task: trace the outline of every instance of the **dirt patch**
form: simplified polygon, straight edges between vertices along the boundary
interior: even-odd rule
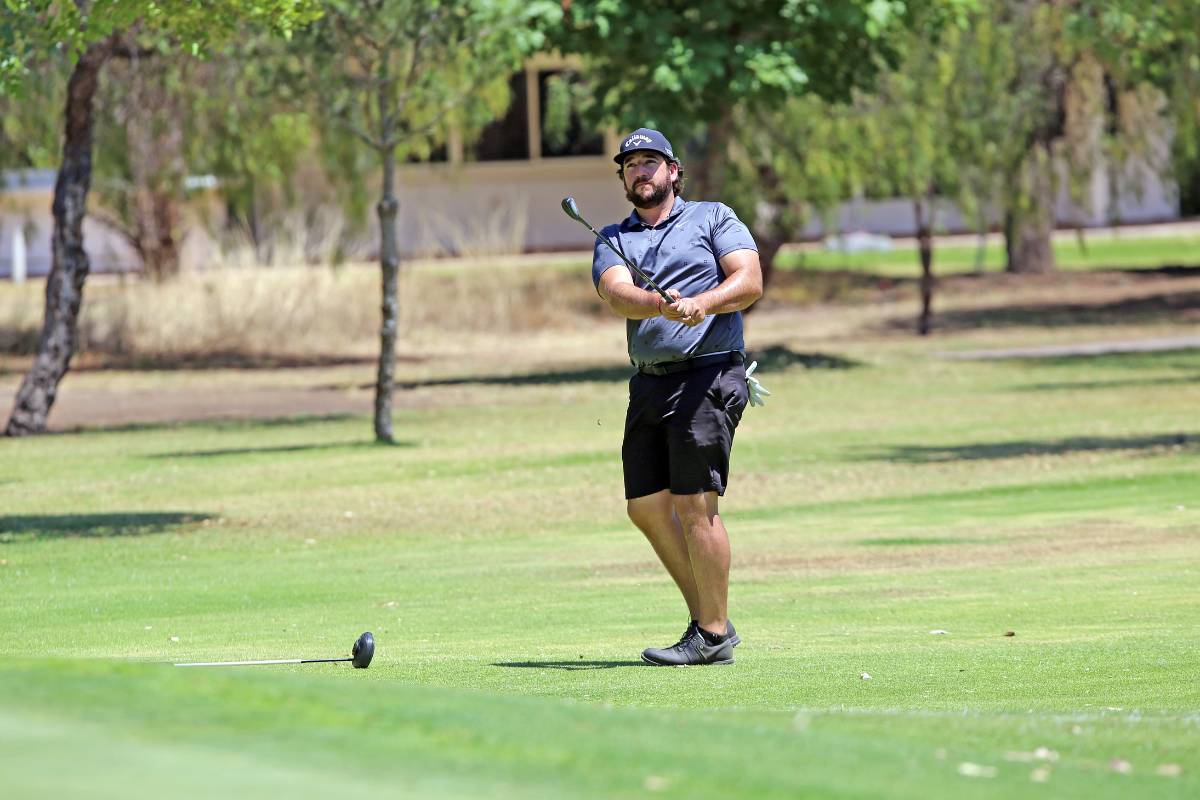
[[[1110,563],[1132,557],[1142,559],[1183,547],[1194,547],[1200,534],[1197,528],[1143,529],[1122,524],[1073,524],[1069,531],[1057,532],[1043,529],[983,540],[965,535],[956,545],[886,545],[867,547],[857,543],[852,546],[827,546],[812,548],[802,556],[751,551],[738,556],[734,568],[741,579],[788,577],[807,578],[850,573],[909,572],[943,568],[994,567],[1019,563]]]
[[[1193,325],[1200,320],[1200,270],[1187,268],[1168,268],[1159,270],[1064,272],[1042,275],[985,274],[978,276],[955,276],[939,280],[935,297],[935,327],[942,332],[1021,327],[1051,328],[1160,323]],[[911,319],[903,316],[887,320],[882,326],[886,331],[911,328]],[[912,301],[916,302],[916,285],[908,286]]]
[[[49,428],[54,431],[116,426],[134,423],[151,425],[203,421],[254,419],[276,419],[296,417],[332,417],[369,414],[372,408],[372,396],[365,392],[331,392],[308,388],[274,389],[240,389],[205,392],[169,390],[145,391],[123,391],[72,387],[64,391],[52,410]],[[0,380],[0,395],[14,396],[17,386]]]
[[[1114,341],[1102,341],[1074,344],[1019,348],[1002,348],[937,354],[943,358],[954,360],[998,360],[1072,358],[1134,353],[1156,353],[1200,349],[1200,336],[1177,336],[1173,337],[1156,337],[1147,339]]]
[[[340,351],[335,342],[320,340],[329,351],[288,355],[252,354],[226,349],[179,357],[120,356],[94,351],[80,354],[65,380],[50,418],[51,429],[234,419],[278,419],[299,416],[368,415],[373,407],[373,343]],[[424,328],[405,339],[398,365],[395,408],[494,402],[496,386],[517,388],[579,382],[619,382],[628,378],[623,325],[615,318],[596,319],[597,301],[589,294],[585,312],[576,307],[567,327],[540,327],[521,333],[498,326],[493,330],[468,328],[447,332],[445,326]],[[1044,344],[1046,324],[1079,325],[1079,331],[1063,326],[1048,338],[1060,341],[1083,340],[1090,325],[1113,321],[1184,324],[1200,309],[1200,270],[1182,269],[1020,275],[953,276],[939,282],[937,317],[970,339],[969,328],[991,329],[1003,313],[1015,313],[1013,325],[1030,326],[1021,340]],[[910,326],[918,292],[914,281],[858,274],[800,273],[781,270],[762,310],[750,318],[750,343],[764,373],[797,367],[843,369],[859,365],[837,352],[849,348],[908,347],[895,330]],[[0,355],[0,410],[7,411],[31,359]],[[855,303],[797,305],[788,299],[790,285],[815,287],[807,296],[840,296],[846,288]],[[1156,334],[1171,334],[1174,328],[1157,325]]]

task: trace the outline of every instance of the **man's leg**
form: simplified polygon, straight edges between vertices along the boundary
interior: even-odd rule
[[[679,518],[675,513],[672,496],[667,489],[656,493],[628,500],[628,513],[630,518],[648,539],[656,554],[674,580],[682,594],[688,607],[690,619],[699,619],[700,607],[689,547]]]
[[[691,570],[697,606],[689,605],[693,616],[704,630],[723,637],[727,631],[727,606],[730,553],[728,534],[718,514],[718,497],[716,492],[669,496],[681,529]]]

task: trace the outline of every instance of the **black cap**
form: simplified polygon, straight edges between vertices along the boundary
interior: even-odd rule
[[[645,128],[639,128],[622,140],[619,152],[614,156],[614,160],[618,165],[622,165],[626,155],[634,151],[647,150],[662,154],[669,160],[678,164],[679,160],[677,159],[669,142],[663,134],[656,130]]]

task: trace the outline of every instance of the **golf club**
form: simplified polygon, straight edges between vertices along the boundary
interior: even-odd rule
[[[609,239],[599,232],[583,218],[573,197],[565,197],[561,204],[564,211],[568,216],[582,224],[592,233],[622,259],[629,268],[652,288],[668,303],[676,302],[644,272],[620,251]]]
[[[374,641],[372,633],[364,632],[353,644],[351,657],[347,658],[321,659],[285,659],[218,662],[201,662],[179,663],[173,665],[179,667],[202,667],[289,664],[328,663],[349,661],[353,663],[354,668],[364,669],[368,667],[373,657],[374,651]]]

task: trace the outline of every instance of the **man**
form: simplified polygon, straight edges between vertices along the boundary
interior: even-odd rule
[[[637,265],[667,291],[674,303],[640,286],[618,256],[597,240],[592,269],[597,292],[615,313],[627,319],[628,353],[638,372],[632,377],[622,453],[625,490],[630,518],[645,535],[684,597],[691,620],[681,640],[671,647],[646,649],[641,657],[650,664],[668,666],[733,663],[733,647],[741,642],[726,614],[730,555],[728,535],[718,511],[718,499],[726,490],[731,440],[749,398],[741,312],[763,295],[757,248],[747,228],[725,204],[686,201],[680,196],[684,171],[665,135],[642,127],[624,139],[614,159],[633,212],[623,221],[602,230]]]

